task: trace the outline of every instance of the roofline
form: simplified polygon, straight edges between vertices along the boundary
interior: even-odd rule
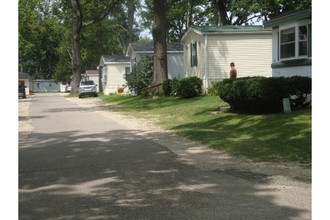
[[[198,30],[193,27],[189,27],[189,28],[186,32],[181,39],[182,43],[187,37],[189,31],[192,31],[202,36],[209,35],[231,35],[248,34],[268,34],[272,33],[272,30],[270,29],[266,29],[268,30],[263,29],[255,31],[241,31],[243,32],[237,31],[228,31],[210,32],[203,32]]]
[[[104,62],[104,64],[130,64],[130,62],[129,61],[117,62],[119,61],[113,62],[109,61],[111,62]]]
[[[134,52],[136,54],[153,54],[154,52],[154,50],[134,50],[133,46],[131,45],[136,43],[130,43],[126,51],[126,55],[131,54]],[[184,50],[182,45],[182,50],[171,50],[167,49],[167,53],[183,53]],[[182,42],[168,42],[165,44],[169,45],[167,44],[177,43],[182,44]]]
[[[268,21],[264,22],[264,27],[272,27],[277,26],[280,24],[292,21],[294,21],[309,18],[311,18],[311,9],[307,9],[307,10],[300,11],[293,13],[292,12],[289,14],[283,14],[273,18]]]
[[[154,54],[154,51],[134,51],[135,54]],[[183,51],[167,51],[167,54],[174,53],[183,53]]]

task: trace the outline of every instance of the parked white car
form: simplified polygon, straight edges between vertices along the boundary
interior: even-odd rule
[[[97,96],[97,91],[96,84],[94,84],[94,81],[90,80],[85,80],[80,82],[78,93],[80,99],[81,98],[84,96]]]
[[[72,86],[70,85],[66,85],[65,90],[65,92],[71,92],[72,88]]]

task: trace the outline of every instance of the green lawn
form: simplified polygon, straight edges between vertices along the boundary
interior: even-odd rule
[[[117,105],[113,110],[132,115],[149,119],[155,122],[165,128],[173,130],[179,134],[193,140],[199,141],[213,148],[224,150],[232,155],[245,156],[255,161],[261,161],[282,162],[287,161],[298,162],[309,166],[311,163],[311,109],[296,110],[289,114],[284,113],[257,115],[219,112],[219,106],[226,104],[218,98],[220,97],[210,96],[206,96],[189,99],[181,99],[174,97],[167,97],[145,98],[139,97],[114,95],[108,96],[100,95],[100,98],[112,105]]]

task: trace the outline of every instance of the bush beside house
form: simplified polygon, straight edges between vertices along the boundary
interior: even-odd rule
[[[283,107],[283,98],[287,98],[291,97],[291,104],[297,103],[293,107],[303,106],[306,103],[307,95],[311,93],[311,79],[308,77],[295,76],[290,78],[280,77],[269,78],[263,77],[249,77],[234,79],[227,79],[217,84],[218,88],[218,92],[221,99],[226,102],[229,103],[232,109],[240,111],[258,113],[269,113],[282,111]]]

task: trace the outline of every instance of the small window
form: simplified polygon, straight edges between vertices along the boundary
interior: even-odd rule
[[[305,56],[307,55],[308,41],[307,32],[308,34],[307,27],[308,26],[299,26],[299,56]]]
[[[125,67],[125,74],[129,74],[130,72],[130,67]]]
[[[295,57],[295,28],[291,28],[286,30],[281,31],[281,42],[280,49],[281,53],[281,58],[286,58]]]
[[[309,45],[311,41],[309,40],[311,33],[307,25],[304,25],[300,26],[296,26],[291,28],[285,29],[280,31],[280,41],[279,45],[280,55],[280,59],[290,59],[303,57],[307,57],[309,52],[310,48],[311,45]]]
[[[197,62],[197,42],[193,43],[191,43],[191,67],[197,66],[198,65]]]

